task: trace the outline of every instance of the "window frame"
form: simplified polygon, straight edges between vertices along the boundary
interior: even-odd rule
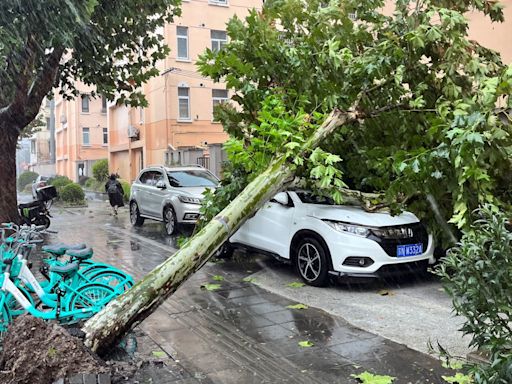
[[[81,97],[81,113],[90,113],[90,96],[87,94],[82,94]],[[84,108],[84,101],[87,100],[86,104],[86,108]]]
[[[103,94],[101,97],[101,113],[104,113],[104,115],[107,111],[107,100],[105,96]]]
[[[90,127],[82,127],[82,146],[90,146],[91,144],[91,140],[90,133],[91,135],[90,128]],[[85,136],[87,132],[87,142],[85,142]]]
[[[215,106],[221,103],[230,101],[229,100],[229,93],[227,89],[213,89],[212,87],[212,122],[220,122],[217,120],[215,120],[214,114],[213,114]],[[222,97],[214,96],[214,92],[217,91],[224,91],[226,95],[226,97]]]
[[[189,122],[192,120],[191,115],[190,93],[190,87],[179,87],[177,88],[178,98],[178,112],[177,121],[182,121]],[[186,100],[187,104],[188,116],[186,117],[181,116],[181,105],[180,101],[182,100]],[[187,96],[180,96],[180,90],[183,89],[187,91]]]
[[[185,26],[176,26],[176,59],[179,60],[189,60],[189,28]],[[185,40],[186,54],[186,56],[180,56],[180,40]],[[187,33],[184,35],[180,35],[178,31],[181,29],[183,30]]]
[[[227,32],[222,30],[212,30],[214,29],[210,30],[210,37],[211,49],[213,52],[217,52],[221,50],[227,43]],[[212,37],[215,32],[219,32],[224,33],[224,39],[216,38]],[[214,49],[214,44],[218,45],[218,47]]]
[[[102,130],[102,142],[104,146],[108,145],[109,144],[109,140],[108,127],[103,127]]]

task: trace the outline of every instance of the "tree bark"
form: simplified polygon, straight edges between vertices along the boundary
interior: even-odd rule
[[[284,189],[294,178],[293,168],[282,158],[274,161],[267,170],[258,176],[218,215],[199,232],[195,235],[174,255],[158,266],[126,293],[109,303],[107,307],[85,323],[83,330],[86,334],[85,344],[100,354],[117,339],[148,316],[184,282],[207,261],[226,240],[274,194]],[[303,157],[308,157],[311,151],[337,127],[349,120],[355,119],[355,113],[334,111],[303,146],[302,151]]]
[[[16,151],[19,131],[17,127],[7,126],[5,122],[0,122],[0,174],[2,177],[2,183],[0,203],[0,222],[19,222],[19,216],[17,206],[16,173]]]

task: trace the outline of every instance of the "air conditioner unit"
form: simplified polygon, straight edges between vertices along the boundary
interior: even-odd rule
[[[64,124],[67,122],[67,118],[66,115],[61,115],[60,117],[60,121],[63,125]]]
[[[135,127],[131,125],[129,125],[128,128],[128,137],[131,138],[138,138],[139,136],[139,130]]]

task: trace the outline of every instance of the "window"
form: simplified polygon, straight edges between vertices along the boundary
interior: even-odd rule
[[[215,110],[215,106],[221,103],[227,102],[228,100],[228,92],[227,90],[219,89],[212,89],[212,96],[213,110]],[[214,121],[216,121],[215,119],[214,117]]]
[[[225,31],[211,30],[211,47],[212,51],[216,52],[219,51],[226,45],[227,41],[227,36]]]
[[[82,113],[88,113],[89,111],[89,96],[87,95],[82,95],[81,97],[81,101]]]
[[[90,145],[90,130],[88,127],[84,127],[83,129],[82,127],[82,145],[86,146]]]
[[[30,142],[31,150],[31,154],[35,154],[36,152],[36,142],[35,140],[31,140]]]
[[[179,113],[178,119],[183,120],[190,120],[190,107],[189,88],[181,87],[179,87],[178,90]]]
[[[108,128],[104,127],[103,130],[103,145],[107,145],[108,143]]]
[[[219,183],[217,178],[210,173],[202,170],[185,170],[181,171],[168,171],[167,174],[170,183],[172,187],[216,187]]]
[[[209,0],[210,5],[211,4],[218,5],[226,5],[228,4],[227,0]]]
[[[102,107],[101,111],[102,113],[106,113],[107,109],[107,100],[105,96],[102,96],[101,98],[102,103]]]
[[[188,28],[186,27],[177,26],[177,58],[182,59],[188,59]]]
[[[159,180],[163,180],[163,175],[161,172],[155,171],[147,171],[140,176],[139,180],[142,184],[150,186],[156,186],[156,185]]]

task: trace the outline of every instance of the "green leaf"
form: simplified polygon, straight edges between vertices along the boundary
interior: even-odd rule
[[[163,351],[152,351],[152,355],[158,358],[163,358],[167,356],[167,354]]]
[[[301,282],[292,282],[285,285],[292,288],[300,288],[304,286],[305,286],[305,284]]]
[[[207,290],[209,291],[213,291],[217,290],[221,288],[221,284],[207,284],[209,283],[201,285],[201,289]]]
[[[472,376],[463,374],[459,372],[458,372],[453,376],[442,376],[442,377],[447,383],[460,384],[472,384],[473,382]]]
[[[256,280],[252,277],[246,277],[242,279],[242,281],[247,282],[253,282]]]
[[[390,376],[384,375],[377,375],[366,371],[359,374],[352,374],[351,377],[353,377],[357,379],[363,384],[392,384],[395,378]]]
[[[224,281],[224,277],[220,275],[215,275],[211,278],[215,281]]]
[[[299,340],[298,345],[301,347],[306,348],[311,347],[315,344],[310,341],[300,341]]]
[[[299,309],[298,310],[302,309],[306,309],[310,308],[306,305],[301,303],[297,303],[299,304],[289,305],[285,308],[295,309]]]

